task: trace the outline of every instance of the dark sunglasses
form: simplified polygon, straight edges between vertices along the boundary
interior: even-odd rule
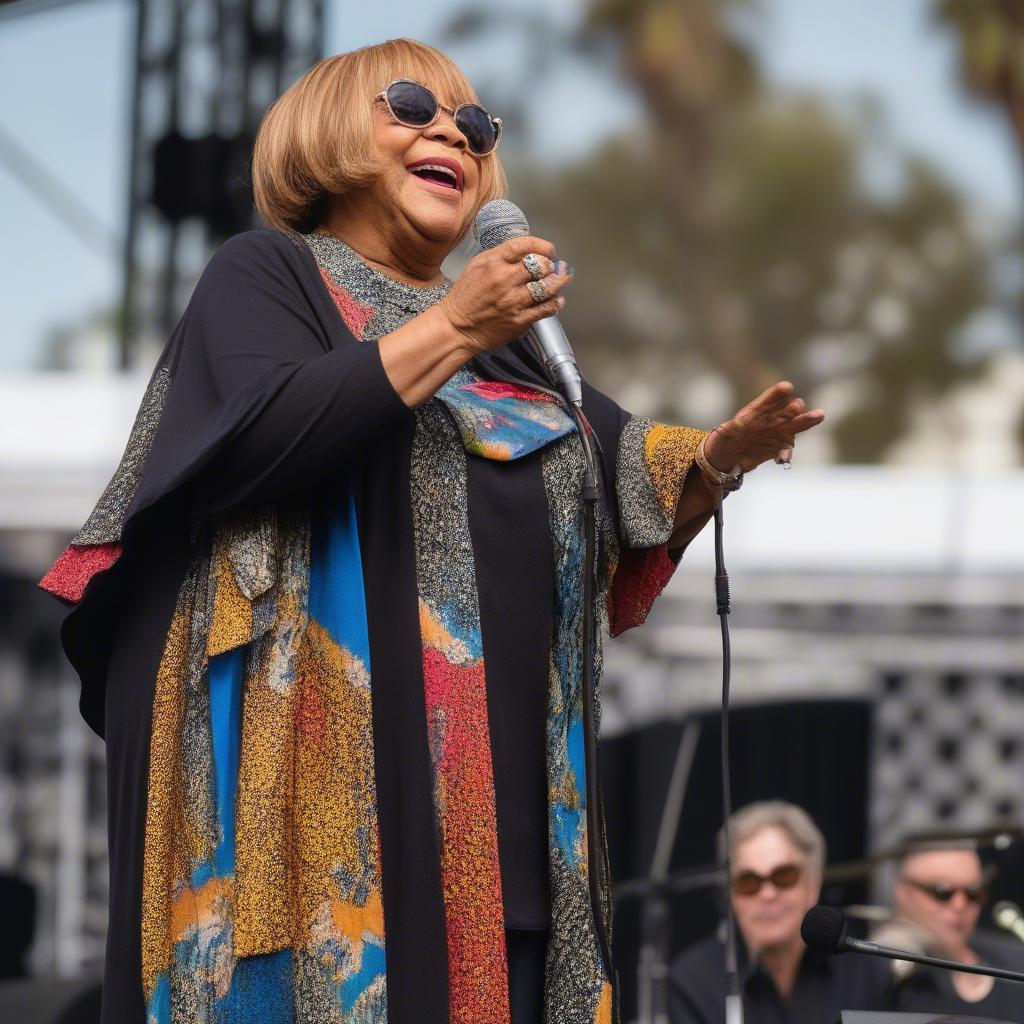
[[[800,881],[802,874],[802,866],[795,864],[784,864],[774,869],[770,874],[763,876],[751,870],[740,872],[732,878],[732,887],[735,894],[745,896],[752,896],[757,894],[766,882],[770,882],[776,890],[787,890],[793,888]]]
[[[957,892],[962,892],[966,900],[971,903],[980,904],[986,897],[987,891],[984,885],[980,884],[970,886],[954,887],[941,882],[933,883],[926,883],[904,877],[903,880],[926,894],[939,903],[949,903]]]
[[[384,101],[394,119],[407,127],[424,128],[434,123],[442,110],[451,114],[457,127],[466,139],[470,151],[478,156],[488,155],[496,148],[502,132],[502,120],[491,116],[483,107],[473,103],[463,103],[453,109],[440,105],[433,93],[422,84],[407,79],[399,79],[390,83],[375,99]]]

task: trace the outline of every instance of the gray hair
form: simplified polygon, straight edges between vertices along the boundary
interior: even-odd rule
[[[781,829],[797,849],[801,851],[810,867],[820,876],[823,872],[826,858],[826,844],[822,834],[809,815],[801,807],[784,801],[775,800],[752,803],[735,812],[729,820],[730,847],[733,852],[737,846],[765,828],[774,827]],[[719,834],[720,849],[724,836]]]

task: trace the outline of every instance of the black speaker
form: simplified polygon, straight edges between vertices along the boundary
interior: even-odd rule
[[[872,709],[869,701],[841,699],[779,702],[734,707],[730,713],[733,803],[735,810],[755,800],[782,799],[797,804],[810,814],[826,837],[830,862],[853,861],[866,853],[868,802],[868,760],[871,742]],[[602,740],[601,768],[613,879],[617,882],[647,874],[668,785],[684,722],[665,722]],[[716,710],[699,714],[700,732],[673,851],[671,869],[678,872],[716,861],[716,839],[721,821],[720,715]],[[626,900],[616,907],[613,956],[620,975],[624,1019],[635,1014],[639,921],[637,900]],[[712,933],[721,917],[715,889],[679,895],[673,902],[673,937],[676,951]],[[822,901],[836,905],[864,902],[867,892],[864,880],[824,889]]]
[[[189,218],[199,218],[219,237],[226,237],[252,226],[253,204],[249,165],[254,141],[254,135],[244,133],[229,137],[212,134],[190,139],[177,132],[170,132],[154,145],[152,203],[169,222],[177,223]]]
[[[24,960],[34,940],[37,898],[36,887],[18,876],[5,872],[0,872],[0,906],[4,907],[4,927],[0,931],[0,979],[12,979],[24,977],[27,973]]]

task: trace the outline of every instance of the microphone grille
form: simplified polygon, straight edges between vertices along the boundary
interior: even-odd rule
[[[513,238],[521,237],[530,233],[529,224],[525,215],[515,204],[508,200],[496,199],[485,204],[477,214],[474,224],[474,232],[481,248],[488,250]]]
[[[847,924],[845,915],[837,908],[819,905],[811,908],[806,914],[801,925],[801,936],[808,947],[827,952],[836,953],[845,952],[843,944],[847,934]]]

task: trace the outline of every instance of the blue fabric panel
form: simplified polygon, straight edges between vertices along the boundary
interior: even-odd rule
[[[172,1024],[171,1009],[171,989],[169,973],[160,974],[147,1008],[147,1024]]]
[[[214,874],[220,877],[233,876],[235,859],[235,835],[234,814],[240,752],[241,724],[241,705],[245,660],[247,648],[242,646],[210,659],[208,671],[218,818],[221,836],[216,852]]]
[[[354,497],[350,486],[345,484],[337,500],[325,503],[330,512],[327,521],[318,521],[314,527],[310,573],[309,615],[326,629],[333,640],[359,658],[369,671],[369,644],[362,567]]]
[[[223,998],[214,1002],[209,1024],[294,1024],[293,989],[293,957],[291,949],[275,953],[241,958],[236,962],[229,991]]]
[[[381,976],[385,974],[386,964],[385,949],[381,946],[368,942],[363,945],[361,968],[359,972],[342,982],[341,1003],[343,1013],[350,1013],[354,1011],[356,999]]]

